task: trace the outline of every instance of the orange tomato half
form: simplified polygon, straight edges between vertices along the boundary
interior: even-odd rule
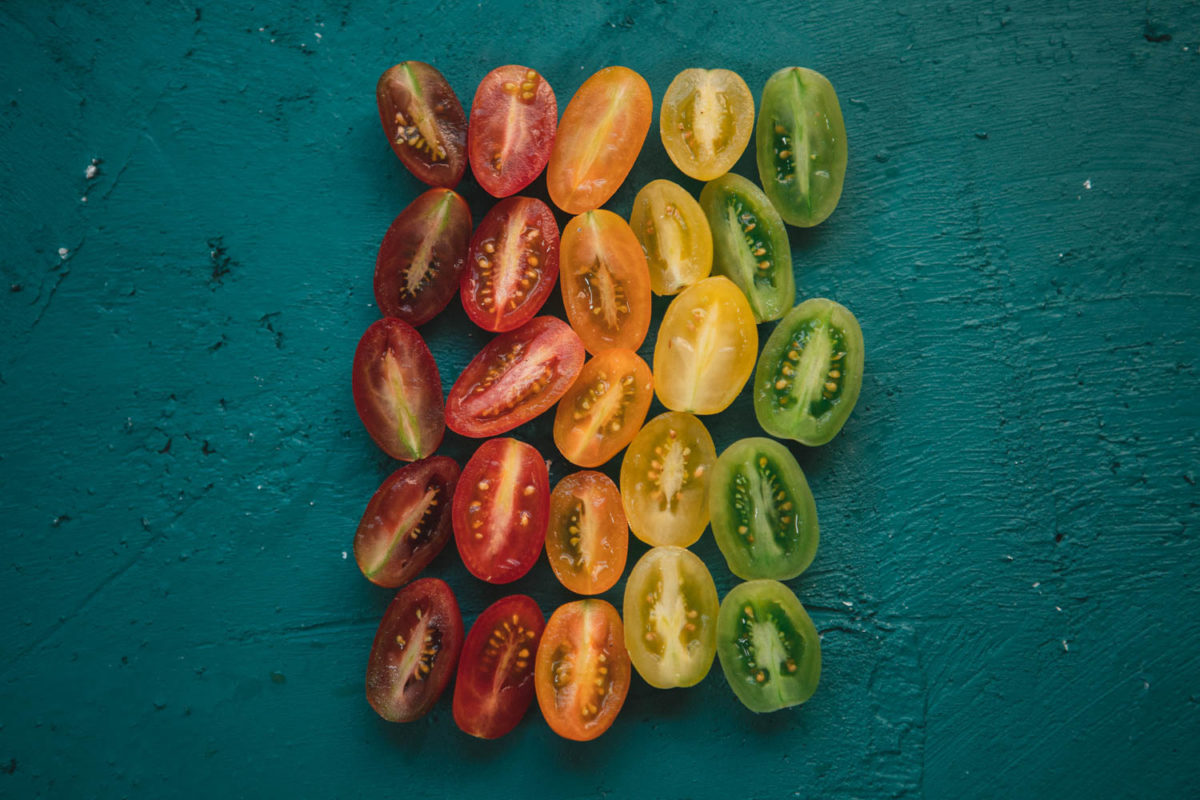
[[[572,463],[584,467],[597,467],[608,461],[631,441],[641,427],[653,398],[653,380],[650,368],[633,350],[614,349],[603,352],[586,363],[575,381],[558,403],[552,435],[560,452]]]
[[[603,69],[588,78],[571,99],[559,124],[547,170],[547,190],[555,204],[568,214],[577,214],[598,208],[611,198],[629,173],[642,147],[653,117],[653,102],[649,86],[639,74],[627,68],[618,66]]]
[[[614,586],[623,574],[628,554],[629,529],[620,494],[612,479],[600,472],[586,470],[567,475],[555,486],[550,498],[550,520],[546,534],[546,551],[549,562],[556,576],[565,588],[578,594],[595,595],[606,591]]]

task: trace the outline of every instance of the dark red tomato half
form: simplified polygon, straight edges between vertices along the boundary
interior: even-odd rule
[[[533,598],[519,594],[505,597],[488,607],[478,618],[467,635],[459,662],[453,698],[453,716],[459,728],[470,735],[485,739],[495,739],[511,731],[525,715],[534,697],[534,659],[545,623],[544,617]]]
[[[559,267],[559,230],[552,212],[545,203],[535,198],[513,197],[501,201],[486,215],[471,240],[468,259],[461,280],[461,295],[464,308],[471,320],[486,330],[500,332],[512,330],[528,322],[543,306],[557,279]]]
[[[548,162],[558,120],[556,97],[548,82],[536,71],[519,65],[507,65],[495,69],[486,75],[476,91],[470,114],[468,148],[472,172],[481,186],[495,197],[507,197],[519,191],[536,179]]]
[[[449,540],[451,533],[451,503],[460,472],[459,465],[450,457],[434,456],[400,468],[384,481],[369,501],[355,535],[354,546],[355,559],[364,576],[377,585],[393,588],[403,585],[420,573],[438,554]]]
[[[396,722],[412,721],[422,716],[434,705],[454,673],[463,641],[463,624],[458,604],[449,586],[438,578],[423,578],[410,584],[398,592],[386,611],[375,636],[366,671],[366,697],[373,709],[386,720]]]
[[[470,211],[464,199],[452,190],[435,187],[420,195],[396,217],[386,232],[377,256],[374,283],[375,300],[385,316],[396,317],[417,327],[431,319],[444,309],[456,292],[468,249],[472,226]]]
[[[453,188],[461,179],[467,164],[466,141],[468,131],[467,120],[460,102],[443,75],[431,65],[417,61],[406,61],[392,67],[382,74],[377,84],[377,102],[384,131],[394,152],[415,177],[429,185]]]
[[[394,458],[407,461],[417,460],[433,453],[441,442],[445,429],[444,405],[439,374],[433,356],[420,334],[404,321],[389,317],[377,321],[368,328],[359,342],[353,362],[352,387],[355,406],[367,431],[380,448]]]
[[[447,399],[446,418],[451,429],[462,435],[479,438],[494,436],[508,431],[546,411],[567,391],[581,370],[585,353],[583,343],[573,329],[560,319],[544,316],[535,318],[518,329],[498,335],[469,363],[452,388]]]
[[[548,522],[550,489],[546,463],[539,451],[530,445],[508,437],[485,441],[466,464],[454,495],[452,517],[457,548],[465,566],[475,576],[490,583],[501,584],[516,580],[526,574],[537,560],[543,546]]]

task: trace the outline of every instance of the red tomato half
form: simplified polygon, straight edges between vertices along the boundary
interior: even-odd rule
[[[431,65],[417,61],[405,61],[385,71],[377,83],[377,102],[384,131],[396,155],[418,179],[430,185],[452,188],[460,181],[467,164],[466,139],[468,131],[467,120],[460,102],[443,75]]]
[[[400,318],[417,327],[444,310],[457,290],[471,235],[472,222],[469,208],[461,196],[449,189],[435,188],[424,192],[395,218],[384,237],[376,261],[374,288],[377,304],[385,316]]]
[[[543,615],[535,601],[526,595],[510,595],[489,606],[477,619],[467,636],[459,663],[453,698],[453,716],[460,729],[473,736],[486,739],[495,739],[511,731],[524,716],[534,697],[534,658],[545,623]]]
[[[398,592],[387,609],[375,636],[366,671],[366,699],[379,715],[388,721],[405,722],[419,718],[433,706],[453,675],[463,641],[463,626],[458,604],[449,586],[438,578],[423,578],[410,584]]]
[[[499,584],[511,582],[525,575],[537,560],[544,543],[549,514],[549,480],[546,462],[535,447],[511,438],[487,440],[479,447],[465,466],[454,496],[452,518],[457,548],[468,571],[484,581]]]
[[[594,739],[611,727],[627,696],[631,679],[631,660],[625,645],[622,621],[616,609],[604,600],[591,598],[568,603],[556,609],[548,622],[537,652],[535,671],[535,688],[539,706],[550,728],[564,738],[581,741]]]
[[[579,336],[564,322],[554,317],[545,316],[535,318],[520,328],[497,336],[469,363],[450,391],[446,408],[447,422],[453,430],[462,435],[479,438],[497,435],[508,431],[546,411],[566,392],[581,371],[585,351]]]
[[[373,323],[364,334],[355,352],[352,375],[352,388],[356,409],[369,434],[379,447],[395,459],[410,461],[420,459],[434,452],[442,440],[445,429],[444,404],[438,370],[430,350],[418,332],[404,321],[394,318],[384,318]]]
[[[559,230],[550,207],[536,198],[513,197],[500,202],[486,215],[471,240],[468,260],[460,282],[463,307],[473,322],[487,330],[501,332],[512,330],[528,322],[543,306],[557,279],[559,267]]]
[[[364,576],[377,585],[393,588],[403,585],[422,571],[444,547],[451,535],[451,502],[461,469],[453,459],[443,456],[434,456],[400,468],[385,480],[369,501],[356,533],[354,544],[355,559]]]
[[[472,172],[481,186],[495,197],[506,197],[519,191],[536,179],[548,161],[557,126],[557,104],[555,94],[547,81],[534,70],[519,65],[509,65],[496,68],[485,76],[476,92],[470,113],[468,149]]]

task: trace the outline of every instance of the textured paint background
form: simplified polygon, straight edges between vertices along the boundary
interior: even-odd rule
[[[73,3],[11,0],[0,7],[0,265],[0,531],[0,796],[441,796],[450,792],[569,797],[1184,796],[1200,782],[1199,514],[1200,348],[1200,6],[1182,2],[939,2],[901,12],[891,3],[339,3]],[[774,69],[795,63],[824,71],[840,91],[852,153],[841,207],[819,230],[790,232],[800,296],[831,295],[856,311],[868,340],[867,375],[858,408],[840,437],[817,451],[795,446],[818,500],[823,540],[813,568],[791,583],[824,635],[821,690],[804,708],[756,718],[738,705],[717,669],[696,689],[659,693],[638,680],[614,729],[588,747],[558,740],[534,712],[510,738],[488,745],[455,729],[446,697],[426,720],[395,727],[377,719],[362,698],[362,673],[375,626],[391,594],[368,584],[345,555],[366,499],[393,466],[362,431],[349,396],[349,361],[360,333],[376,316],[370,285],[376,246],[389,222],[421,188],[392,155],[379,129],[372,88],[382,69],[407,57],[435,63],[467,102],[489,68],[514,61],[539,68],[565,103],[586,76],[610,63],[640,70],[658,99],[678,70],[695,65],[732,67],[757,91]],[[543,562],[513,587],[489,587],[468,576],[451,547],[430,568],[456,587],[468,619],[510,589],[531,593],[546,611],[569,599]],[[456,303],[425,329],[448,385],[484,340]],[[653,132],[631,176],[608,207],[625,214],[638,187],[659,176],[700,188],[675,170]],[[719,448],[755,431],[747,392],[710,425]],[[724,594],[734,583],[709,535],[696,546]],[[551,451],[548,418],[518,431]],[[469,177],[462,188],[479,220],[489,203]],[[443,451],[465,459],[470,443],[449,435]],[[749,152],[737,170],[756,178]]]

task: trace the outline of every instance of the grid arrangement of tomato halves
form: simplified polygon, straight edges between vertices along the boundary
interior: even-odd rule
[[[385,480],[370,500],[355,535],[354,556],[364,576],[382,587],[399,588],[378,629],[367,665],[366,698],[384,719],[409,722],[427,712],[454,677],[453,718],[466,734],[493,739],[513,730],[535,699],[552,730],[568,739],[592,740],[614,724],[635,671],[654,688],[687,687],[702,681],[717,657],[731,689],[747,707],[760,713],[804,703],[816,689],[821,666],[818,634],[799,600],[784,583],[809,567],[818,546],[817,508],[803,472],[788,447],[766,436],[739,440],[719,455],[700,417],[725,411],[752,377],[754,412],[765,433],[815,447],[833,438],[849,416],[861,388],[864,340],[853,313],[827,298],[797,300],[786,224],[811,227],[829,216],[841,195],[847,156],[844,122],[834,89],[821,74],[803,68],[783,68],[768,78],[758,108],[743,78],[727,70],[685,69],[667,87],[659,116],[663,145],[678,169],[705,184],[698,199],[672,180],[653,180],[636,195],[630,221],[602,208],[630,173],[650,129],[654,108],[648,82],[627,67],[607,67],[584,81],[559,119],[555,94],[543,75],[525,66],[503,65],[484,76],[467,115],[443,74],[428,64],[408,60],[385,71],[376,88],[382,127],[396,155],[429,188],[396,217],[379,248],[373,287],[384,317],[367,328],[352,363],[354,402],[369,435],[388,455],[408,463]],[[417,577],[453,536],[466,569],[481,580],[504,585],[527,574],[545,547],[553,572],[568,590],[591,597],[613,588],[625,572],[629,531],[651,547],[627,575],[622,613],[603,599],[588,597],[560,606],[547,620],[530,596],[511,594],[482,611],[466,636],[455,594],[443,580]],[[473,358],[444,399],[435,359],[416,328],[443,311],[457,293],[472,322],[497,335]],[[556,406],[552,438],[561,455],[580,468],[551,489],[546,462],[536,447],[503,434]],[[709,568],[689,549],[709,526],[732,574],[744,580],[720,600]],[[498,200],[473,231],[470,208],[454,190],[468,165],[479,184]],[[483,441],[464,466],[436,454],[446,428]],[[650,368],[637,354],[651,324],[651,293],[674,296],[662,318]],[[547,203],[519,194],[545,170],[549,200],[573,217],[561,232]],[[730,172],[755,134],[759,184]],[[538,313],[557,281],[568,321]],[[623,450],[619,486],[598,470]],[[760,353],[757,324],[780,319]],[[653,394],[670,410],[646,422]]]

